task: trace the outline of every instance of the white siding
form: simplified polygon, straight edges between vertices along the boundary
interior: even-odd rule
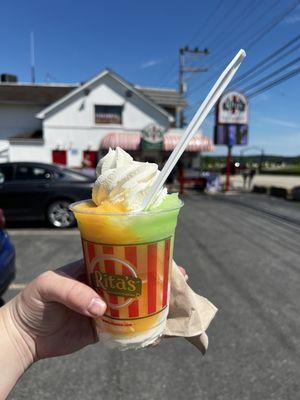
[[[91,150],[98,151],[101,147],[101,141],[106,134],[113,132],[138,132],[148,124],[153,123],[167,129],[169,128],[169,118],[142,98],[132,92],[131,98],[126,96],[128,89],[107,74],[85,93],[81,93],[47,115],[43,122],[34,116],[42,109],[37,106],[0,105],[0,139],[30,132],[43,128],[44,144],[35,144],[31,141],[20,144],[10,143],[9,156],[10,161],[35,161],[52,162],[52,149],[67,150],[67,165],[73,167],[81,166],[83,150]],[[122,125],[102,124],[95,124],[95,114],[94,109],[95,105],[123,105]]]
[[[104,76],[98,85],[91,88],[88,94],[79,93],[75,99],[74,97],[47,116],[44,121],[44,127],[55,127],[59,128],[66,127],[71,130],[74,127],[90,128],[95,127],[99,128],[100,124],[95,124],[94,119],[94,105],[100,104],[105,105],[123,105],[123,122],[122,127],[126,129],[140,129],[150,123],[155,123],[168,129],[169,124],[168,117],[164,115],[149,104],[133,93],[131,98],[126,97],[127,89],[118,82],[109,76]],[[105,129],[108,126],[104,125]]]
[[[103,137],[110,132],[126,131],[131,132],[139,131],[150,123],[154,123],[167,129],[169,125],[168,117],[163,115],[157,110],[134,94],[128,98],[126,96],[127,89],[109,76],[105,76],[99,84],[91,88],[88,94],[78,94],[77,98],[74,98],[46,117],[43,124],[44,138],[46,146],[51,149],[78,150],[78,155],[70,158],[70,162],[72,159],[72,166],[80,166],[82,158],[82,151],[87,149],[94,150],[99,150]],[[95,124],[95,116],[94,105],[123,105],[122,121],[122,125],[102,124]]]
[[[31,144],[10,144],[9,153],[9,162],[20,161],[30,161],[50,163],[52,162],[52,154],[50,150],[43,144],[35,144],[29,143]]]
[[[42,129],[42,122],[35,117],[36,113],[40,111],[43,108],[38,106],[34,105],[0,104],[0,139],[6,139],[17,135],[29,133]]]

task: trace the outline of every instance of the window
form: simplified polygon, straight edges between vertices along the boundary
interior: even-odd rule
[[[36,167],[24,165],[20,165],[16,167],[15,179],[18,180],[44,180],[51,179],[52,175],[51,171],[41,167]]]
[[[0,182],[0,183],[4,182],[5,181],[10,181],[12,180],[13,172],[13,166],[11,165],[1,165],[0,168],[0,175],[1,175],[0,179],[2,182]],[[2,180],[1,178],[2,176]]]
[[[80,173],[78,173],[74,171],[68,170],[64,170],[62,175],[60,175],[60,179],[64,181],[88,181],[89,179],[88,177]]]
[[[98,124],[122,124],[122,114],[123,106],[115,106],[99,105],[95,105],[95,123]]]

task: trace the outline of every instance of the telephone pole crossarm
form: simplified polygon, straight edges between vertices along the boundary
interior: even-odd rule
[[[179,72],[178,87],[179,93],[183,96],[186,91],[185,83],[184,78],[184,74],[189,73],[196,73],[205,72],[209,69],[205,67],[189,67],[185,66],[185,55],[190,54],[199,56],[200,55],[209,55],[209,49],[205,48],[204,50],[199,50],[198,46],[193,49],[187,46],[179,49]],[[184,127],[185,123],[184,113],[183,110],[180,110],[179,115],[179,127],[182,128]]]

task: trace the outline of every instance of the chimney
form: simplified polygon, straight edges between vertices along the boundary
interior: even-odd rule
[[[18,81],[18,79],[16,75],[4,73],[0,75],[0,81],[3,83],[17,83]]]

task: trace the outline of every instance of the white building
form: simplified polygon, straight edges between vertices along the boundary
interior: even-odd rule
[[[0,84],[0,161],[31,161],[54,162],[73,167],[80,167],[84,159],[95,166],[99,151],[119,145],[141,158],[149,158],[153,152],[162,154],[173,149],[180,136],[181,131],[174,128],[177,114],[186,106],[185,101],[175,89],[144,88],[132,85],[111,70],[105,70],[82,85],[29,85],[5,82]],[[194,155],[202,151],[211,151],[213,147],[210,140],[199,133],[190,144],[189,149]],[[145,128],[150,135],[144,139],[151,142],[149,147],[143,145],[143,132]]]

